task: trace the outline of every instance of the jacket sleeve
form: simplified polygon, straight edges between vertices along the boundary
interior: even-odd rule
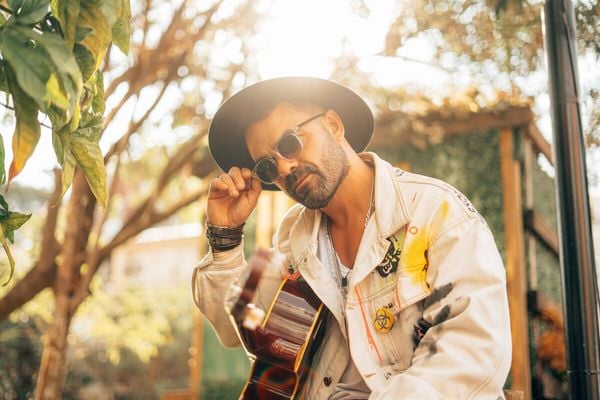
[[[429,244],[427,282],[432,291],[429,297],[423,301],[423,319],[429,328],[417,344],[410,368],[390,379],[388,385],[372,393],[371,399],[472,399],[494,399],[503,398],[502,389],[511,364],[511,338],[509,313],[506,289],[505,271],[491,232],[480,218],[464,218],[447,229]]]
[[[248,265],[244,258],[243,243],[231,250],[215,253],[210,250],[194,269],[192,279],[192,290],[194,302],[200,310],[209,321],[222,345],[226,347],[236,347],[241,345],[236,329],[224,307],[225,298],[229,288],[240,276]],[[256,304],[266,312],[273,301],[282,280],[282,276],[287,271],[286,264],[278,265],[271,263],[263,273],[257,289]],[[278,231],[273,239],[274,247],[270,250],[289,255],[288,241],[289,227],[295,219],[287,217],[281,224]],[[297,211],[290,214],[295,217]]]
[[[195,268],[192,277],[192,292],[194,301],[199,309],[209,321],[221,343],[226,347],[238,347],[240,343],[234,326],[224,308],[225,296],[231,284],[238,279],[247,264],[243,255],[243,243],[235,248],[224,252],[214,253],[210,250]]]

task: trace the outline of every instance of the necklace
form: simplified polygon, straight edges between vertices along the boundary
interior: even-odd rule
[[[352,270],[349,270],[346,276],[342,276],[340,264],[334,248],[330,229],[329,217],[325,216],[326,227],[327,241],[327,251],[330,261],[330,263],[335,274],[335,279],[339,286],[340,291],[342,295],[342,299],[345,299],[347,294],[347,288],[348,276]]]
[[[348,277],[353,269],[349,269],[344,277],[341,272],[341,267],[333,245],[333,242],[331,233],[329,217],[325,214],[327,241],[328,243],[327,250],[330,261],[336,275],[336,280],[339,284],[344,299],[347,297]],[[364,222],[363,235],[375,206],[373,196],[374,188],[374,184],[373,182],[368,210]]]

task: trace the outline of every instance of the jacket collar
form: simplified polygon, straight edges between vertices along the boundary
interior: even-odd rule
[[[401,192],[399,183],[397,178],[402,175],[405,171],[395,167],[378,157],[375,153],[367,152],[360,154],[360,157],[367,162],[371,163],[375,169],[375,183],[374,188],[375,216],[377,224],[377,231],[380,238],[385,239],[396,232],[410,220],[410,215],[403,196]]]
[[[397,178],[402,175],[405,171],[394,167],[371,152],[360,153],[361,158],[372,165],[375,170],[374,197],[375,206],[374,215],[376,221],[377,231],[380,241],[383,241],[396,232],[410,220],[410,215]],[[309,254],[316,255],[318,234],[320,224],[323,213],[319,210],[311,210],[304,208],[296,222],[290,229],[290,247],[292,258],[297,263],[302,261]]]

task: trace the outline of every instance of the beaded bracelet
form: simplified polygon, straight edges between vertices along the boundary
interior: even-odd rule
[[[223,251],[235,248],[237,246],[241,243],[243,236],[243,230],[244,224],[234,227],[225,227],[214,225],[207,223],[206,235],[207,235],[208,242],[211,248],[216,251]]]

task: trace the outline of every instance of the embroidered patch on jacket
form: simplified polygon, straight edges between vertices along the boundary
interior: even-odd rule
[[[400,260],[402,249],[403,241],[396,237],[393,235],[386,240],[390,241],[390,245],[387,251],[383,261],[376,268],[376,269],[380,276],[385,278],[392,273],[394,273],[397,271]]]

